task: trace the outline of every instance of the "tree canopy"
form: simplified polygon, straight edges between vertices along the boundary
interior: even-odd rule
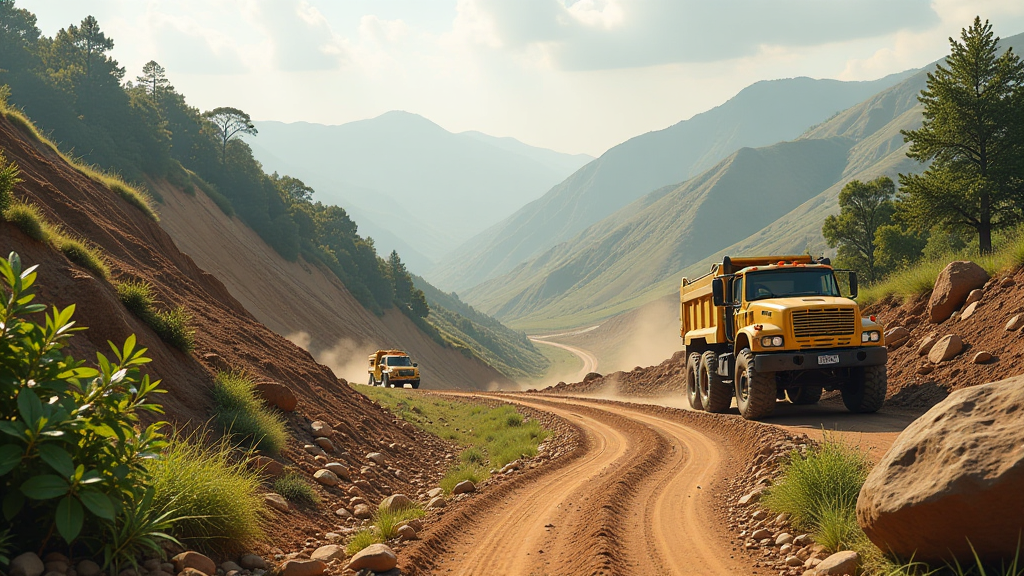
[[[882,271],[876,263],[876,235],[880,227],[890,224],[895,210],[893,200],[895,193],[895,185],[890,178],[883,176],[866,184],[856,180],[847,183],[839,194],[840,215],[829,215],[822,228],[822,233],[831,248],[838,248],[837,264],[859,270],[869,282],[880,278]]]

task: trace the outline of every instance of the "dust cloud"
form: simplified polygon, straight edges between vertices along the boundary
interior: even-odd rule
[[[645,367],[659,364],[671,356],[680,349],[678,312],[673,305],[664,305],[660,301],[648,306],[641,307],[631,319],[627,320],[629,326],[624,332],[625,338],[616,345],[617,350],[613,350],[608,354],[599,354],[599,360],[608,360],[600,362],[599,367],[603,373],[621,370],[628,371],[637,366]]]
[[[299,331],[285,336],[288,340],[311,353],[318,362],[330,368],[337,377],[353,382],[362,382],[367,379],[367,357],[378,349],[372,345],[367,343],[361,343],[349,338],[339,339],[332,347],[318,350],[311,348],[312,339],[309,333],[305,331]]]

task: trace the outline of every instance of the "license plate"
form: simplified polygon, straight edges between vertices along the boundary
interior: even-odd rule
[[[839,355],[819,355],[818,358],[818,365],[826,365],[837,364],[841,361]]]

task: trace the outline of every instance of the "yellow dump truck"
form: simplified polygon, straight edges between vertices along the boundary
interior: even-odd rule
[[[694,409],[712,412],[727,412],[734,397],[740,413],[745,419],[759,419],[773,412],[777,399],[799,404],[817,404],[824,390],[839,390],[846,407],[853,412],[876,412],[882,405],[887,391],[887,357],[882,326],[872,317],[862,317],[856,301],[857,277],[853,271],[837,271],[848,277],[848,298],[841,295],[841,285],[828,259],[800,255],[736,258],[726,257],[706,275],[694,280],[682,279],[680,294],[681,336],[686,353],[685,373],[689,403]]]
[[[369,386],[397,387],[402,388],[405,384],[409,384],[416,390],[420,384],[420,374],[417,363],[413,362],[411,358],[406,352],[399,350],[379,350],[369,356]]]

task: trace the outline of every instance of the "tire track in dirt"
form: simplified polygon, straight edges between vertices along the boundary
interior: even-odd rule
[[[435,533],[426,534],[422,547],[434,553],[429,566],[422,563],[427,554],[412,554],[414,573],[538,575],[573,574],[732,574],[745,572],[742,562],[731,559],[728,543],[705,525],[715,522],[710,511],[710,492],[696,485],[709,483],[720,466],[720,446],[695,429],[636,407],[571,399],[544,400],[504,395],[503,399],[571,421],[586,438],[574,462],[529,481],[495,487],[494,491],[455,505],[463,509],[455,518],[446,513]]]

